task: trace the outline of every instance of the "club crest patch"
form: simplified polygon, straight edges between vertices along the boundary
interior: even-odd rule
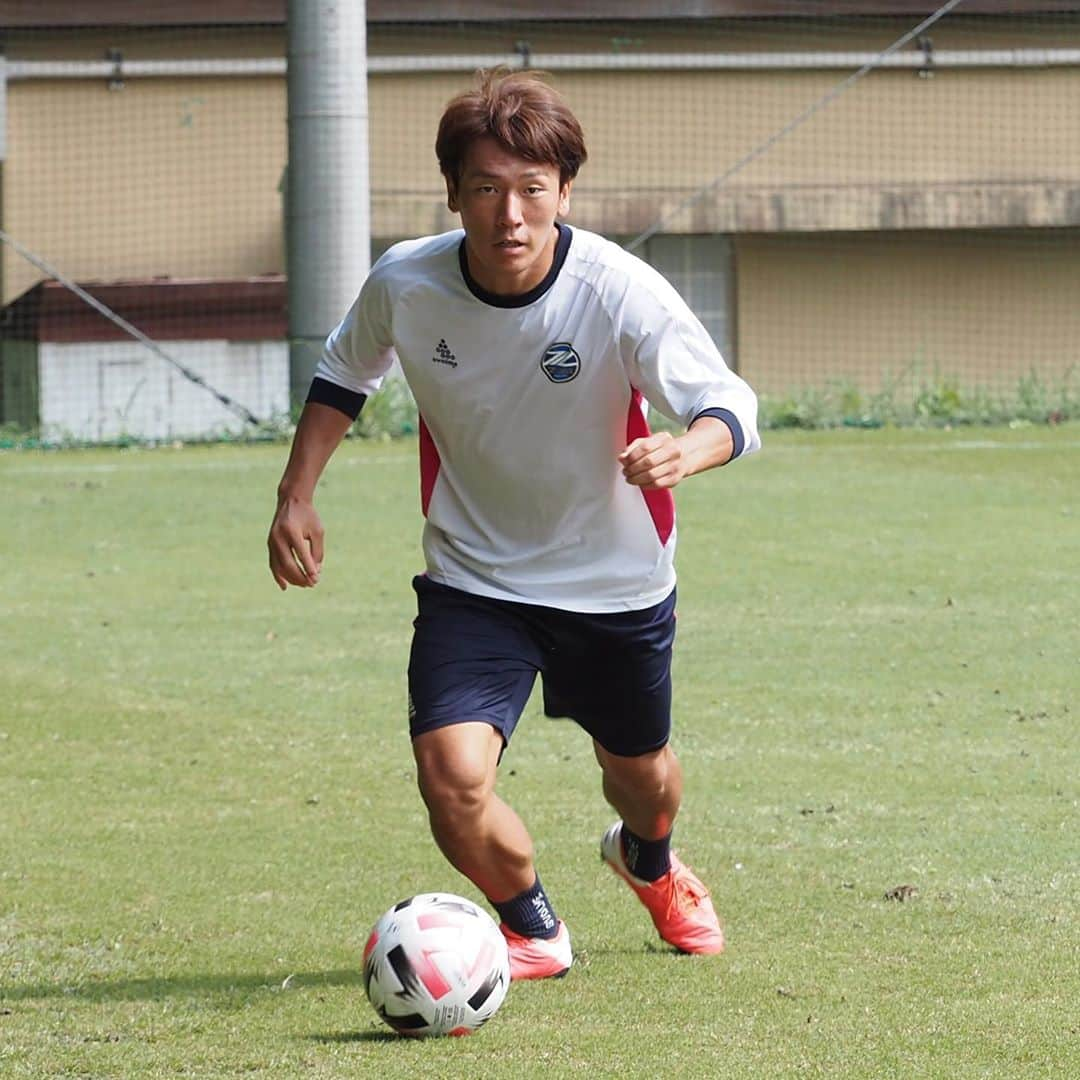
[[[566,342],[558,342],[549,346],[544,353],[541,360],[541,368],[548,379],[554,383],[565,383],[571,381],[578,375],[581,365],[581,360],[571,344]]]

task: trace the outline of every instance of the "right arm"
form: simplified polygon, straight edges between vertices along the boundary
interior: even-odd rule
[[[289,585],[309,588],[317,584],[323,560],[323,527],[313,504],[314,490],[329,460],[363,406],[367,397],[376,392],[395,358],[391,329],[391,298],[386,274],[380,274],[380,266],[390,265],[393,248],[372,269],[350,311],[329,336],[298,424],[289,459],[278,488],[278,502],[268,539],[270,571],[282,591]]]
[[[312,502],[316,485],[331,456],[351,426],[352,419],[342,411],[325,404],[310,402],[304,406],[294,438],[288,462],[278,488],[278,502],[268,539],[270,570],[280,589],[285,590],[289,584],[301,587],[311,587],[317,584],[324,554],[322,524]]]

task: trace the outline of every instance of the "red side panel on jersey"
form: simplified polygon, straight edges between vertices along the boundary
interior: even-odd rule
[[[675,507],[673,495],[669,489],[641,490],[662,546],[666,544],[674,529]],[[627,420],[626,438],[628,444],[637,438],[647,437],[651,433],[642,409],[642,395],[637,389],[633,389]]]
[[[422,513],[426,518],[435,483],[441,466],[441,458],[425,422],[421,415],[419,423],[420,480]]]

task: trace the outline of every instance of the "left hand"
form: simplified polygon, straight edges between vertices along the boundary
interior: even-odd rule
[[[626,482],[647,490],[672,488],[689,476],[726,463],[731,457],[734,445],[731,429],[723,420],[710,416],[697,418],[686,432],[678,436],[665,432],[658,432],[633,440],[618,457]]]
[[[658,432],[632,441],[618,457],[626,482],[647,489],[673,488],[691,473],[681,440],[668,432]]]

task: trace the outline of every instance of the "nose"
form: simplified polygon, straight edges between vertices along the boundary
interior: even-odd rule
[[[498,225],[503,226],[518,226],[522,220],[522,206],[520,197],[513,191],[506,193],[500,201],[498,209]]]

